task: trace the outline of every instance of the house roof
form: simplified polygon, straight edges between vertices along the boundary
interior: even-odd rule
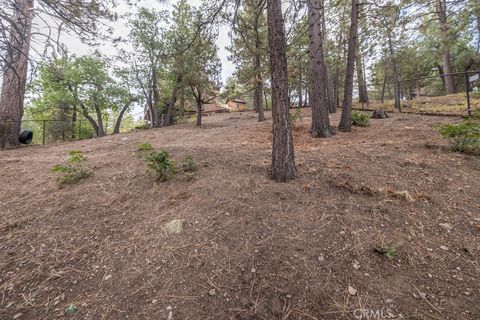
[[[246,100],[240,99],[233,99],[229,101],[232,102],[244,104],[247,104]]]

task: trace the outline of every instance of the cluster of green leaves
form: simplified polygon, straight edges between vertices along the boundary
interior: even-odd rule
[[[139,155],[147,164],[147,172],[156,174],[158,180],[163,182],[175,176],[177,172],[177,166],[175,162],[167,151],[158,151],[149,143],[138,143],[138,149]],[[191,178],[193,173],[198,170],[197,164],[191,155],[187,155],[184,159],[181,164],[181,170],[185,173]]]
[[[120,68],[110,69],[109,65],[111,61],[100,55],[96,54],[91,56],[58,58],[44,63],[40,67],[38,77],[34,82],[30,89],[33,99],[27,109],[27,113],[30,118],[42,120],[46,119],[65,120],[49,123],[46,129],[46,134],[51,141],[60,138],[68,138],[75,139],[92,137],[92,135],[103,136],[106,130],[104,123],[109,121],[115,123],[118,119],[122,121],[125,113],[138,98],[130,92],[127,72]],[[134,119],[126,115],[131,127]],[[80,121],[84,122],[80,128]]]
[[[151,151],[155,150],[154,149],[154,147],[149,143],[140,143],[138,147],[138,150],[142,152]]]
[[[453,149],[458,152],[480,152],[480,112],[474,116],[468,119],[462,121],[458,123],[440,125],[439,131],[442,136],[451,140],[453,144]]]
[[[133,88],[142,95],[142,99],[150,110],[156,110],[159,114],[166,113],[170,104],[176,102],[179,110],[175,115],[181,117],[185,110],[194,109],[193,104],[208,103],[212,97],[215,97],[220,86],[220,76],[221,64],[217,54],[218,49],[215,44],[217,33],[217,28],[207,28],[202,24],[205,19],[203,11],[190,5],[188,0],[181,0],[174,4],[172,12],[166,11],[157,11],[145,8],[141,8],[129,21],[130,30],[129,39],[135,51],[122,54],[128,61]]]
[[[91,176],[93,173],[88,169],[86,165],[87,159],[83,154],[83,152],[78,150],[73,150],[69,152],[69,157],[67,163],[55,165],[51,170],[56,173],[61,173],[62,175],[58,176],[56,180],[60,188],[62,188],[67,185],[76,183]]]
[[[148,172],[155,172],[159,181],[165,181],[172,177],[176,174],[176,166],[174,161],[170,157],[169,153],[165,151],[152,151],[147,154],[144,158],[147,164]]]
[[[358,126],[368,126],[369,124],[369,118],[366,114],[354,111],[353,113],[352,111],[352,124]]]
[[[296,108],[294,111],[290,112],[290,120],[292,124],[296,123],[298,121],[302,121],[303,119],[302,112],[301,108]]]
[[[158,151],[149,143],[145,143],[143,142],[138,144],[139,155],[147,164],[147,173],[155,173],[159,181],[166,181],[171,177],[175,176],[176,172],[176,167],[175,163],[171,158],[167,151]]]
[[[197,165],[195,161],[191,155],[187,155],[184,160],[182,164],[183,171],[185,172],[189,172],[191,173],[197,171]]]
[[[395,244],[390,244],[385,246],[379,247],[374,249],[374,252],[388,259],[393,259],[398,256],[397,248]]]

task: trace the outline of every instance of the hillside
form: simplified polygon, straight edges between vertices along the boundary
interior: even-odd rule
[[[271,120],[258,124],[253,113],[223,114],[205,117],[202,129],[189,124],[55,145],[27,147],[0,152],[0,319],[211,319],[362,319],[362,310],[391,314],[393,319],[480,319],[480,281],[480,157],[452,153],[433,125],[456,119],[402,114],[383,120],[372,120],[369,128],[354,128],[352,133],[340,133],[329,139],[310,139],[308,110],[303,110],[305,119],[295,124],[294,136],[298,178],[290,183],[276,183],[266,178],[271,146]],[[178,163],[190,153],[200,167],[193,178],[180,174],[163,184],[146,174],[145,164],[135,153],[140,142],[150,142],[156,149],[168,151]],[[59,190],[50,168],[66,160],[69,150],[83,150],[94,172],[94,176]],[[183,232],[174,235],[165,233],[165,224],[175,219],[185,219]],[[332,115],[332,123],[336,125],[340,117]],[[71,314],[63,314],[70,305]]]

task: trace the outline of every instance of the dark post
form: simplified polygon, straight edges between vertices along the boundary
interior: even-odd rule
[[[396,95],[397,93],[396,102],[398,102],[398,106],[397,106],[400,113],[401,111],[401,102],[400,97],[401,99],[400,89],[401,89],[400,85],[400,81],[397,81],[396,86],[397,86]]]
[[[469,118],[471,115],[471,111],[470,96],[469,92],[470,90],[470,86],[469,75],[468,71],[465,71],[466,90],[467,102],[467,113]]]
[[[81,140],[82,128],[82,120],[80,120],[79,123],[79,129],[78,140]]]
[[[45,141],[46,127],[46,120],[43,120],[43,129],[42,140],[42,144],[45,145]]]

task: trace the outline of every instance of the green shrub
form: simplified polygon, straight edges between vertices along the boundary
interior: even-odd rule
[[[296,108],[295,111],[291,112],[290,113],[290,120],[292,124],[297,123],[295,122],[299,121],[303,120],[302,112],[301,108]]]
[[[387,247],[385,253],[385,257],[389,258],[387,259],[392,259],[396,257],[397,255],[397,250],[395,246],[393,245],[391,245]]]
[[[453,144],[453,149],[458,152],[476,152],[480,151],[480,119],[479,114],[475,116],[458,123],[452,124],[444,124],[439,127],[439,132],[442,136],[451,140]]]
[[[136,128],[133,129],[138,130],[146,130],[150,129],[150,125],[148,123],[144,123],[142,124],[134,127]]]
[[[170,159],[170,155],[165,151],[153,151],[144,157],[147,163],[147,167],[149,172],[155,172],[159,181],[165,181],[176,174],[176,170],[174,161]]]
[[[76,150],[71,150],[73,151],[69,151],[70,158],[69,156],[68,162],[72,163],[82,163],[87,161],[87,158],[84,156],[82,151]]]
[[[369,124],[369,119],[368,115],[364,114],[359,112],[353,111],[351,116],[352,120],[352,124],[358,126],[368,126]]]
[[[92,172],[86,168],[86,163],[87,159],[81,151],[74,150],[69,152],[70,156],[66,164],[59,164],[52,167],[52,171],[56,173],[61,173],[62,175],[57,177],[56,180],[60,188],[62,188],[66,185],[76,183],[91,176]]]
[[[153,146],[149,143],[139,143],[138,147],[138,151],[142,151],[143,152],[148,151],[152,151],[154,150]]]
[[[187,155],[183,162],[182,163],[182,167],[184,172],[193,172],[197,171],[197,166],[195,161],[191,155]]]

